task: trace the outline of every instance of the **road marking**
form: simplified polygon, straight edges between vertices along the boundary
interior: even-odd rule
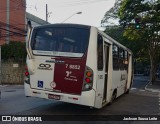
[[[140,90],[138,91],[143,91],[144,92],[146,90]]]
[[[7,87],[9,85],[0,85],[0,87]]]
[[[131,90],[136,90],[138,88],[131,88]]]
[[[133,90],[144,91],[142,92],[146,91],[146,90],[135,88],[131,88],[131,90]]]

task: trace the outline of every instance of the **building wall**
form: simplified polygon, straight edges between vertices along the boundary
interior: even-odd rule
[[[4,0],[0,0],[0,45],[1,45],[5,43],[10,43],[7,41],[20,41],[24,42],[26,39],[26,25],[28,20],[30,20],[33,26],[38,26],[46,24],[48,24],[47,22],[33,15],[26,12],[26,0]],[[16,63],[12,61],[1,61],[0,59],[0,84],[23,84],[24,79],[25,63],[18,62]],[[9,8],[7,11],[7,1],[9,2]],[[9,15],[7,18],[7,14],[9,14]],[[5,31],[8,30],[10,31]],[[8,18],[8,20],[6,19]]]
[[[7,3],[6,5],[6,0],[0,0],[0,41],[0,45],[4,43],[5,41],[5,37],[4,36],[6,32],[7,31],[2,30],[1,28],[7,28],[5,27],[1,24],[1,22],[7,23],[6,22],[6,11],[7,5],[6,7]]]
[[[0,45],[6,43],[10,42],[11,41],[25,41],[25,20],[26,4],[26,0],[0,0]],[[8,3],[8,7],[10,8],[7,8],[7,1]],[[8,30],[10,31],[7,31]]]
[[[12,61],[3,62],[2,60],[1,67],[1,73],[0,77],[1,81],[0,80],[0,85],[3,84],[23,84],[24,82],[24,77],[25,67],[25,63],[16,63]]]
[[[14,35],[11,37],[10,38],[11,41],[25,41],[25,35],[24,37],[25,31],[25,15],[26,9],[25,11],[26,5],[25,0],[15,0],[17,1],[9,0],[11,1],[10,4],[10,10],[11,8],[10,13],[10,25],[12,25],[18,28],[19,29],[13,30],[12,28],[12,31],[20,33],[20,34],[17,35],[15,32]],[[24,35],[19,35],[22,34]]]

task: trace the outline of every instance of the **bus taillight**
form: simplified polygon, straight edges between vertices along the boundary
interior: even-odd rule
[[[83,91],[87,91],[92,89],[93,83],[93,70],[91,68],[87,67],[86,66],[85,72],[83,84]]]
[[[89,70],[86,74],[87,77],[91,77],[92,75],[92,74]]]
[[[25,70],[25,80],[24,78],[25,83],[30,84],[30,78],[28,70],[28,67],[26,65]]]
[[[88,83],[90,83],[91,82],[90,78],[87,78],[84,80]]]
[[[25,70],[25,76],[29,76],[28,67],[26,65]]]
[[[29,72],[27,70],[25,73],[25,76],[29,76]]]

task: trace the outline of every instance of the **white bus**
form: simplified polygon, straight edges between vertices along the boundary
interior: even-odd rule
[[[101,108],[107,104],[112,102],[116,98],[125,93],[129,92],[132,82],[132,53],[129,49],[117,42],[113,39],[104,33],[100,31],[95,27],[85,25],[73,24],[51,24],[49,25],[41,26],[29,29],[28,34],[28,40],[26,41],[27,57],[26,64],[27,62],[27,68],[25,74],[25,79],[24,83],[25,89],[25,95],[29,96],[61,101],[71,103],[83,105],[92,107],[97,108]]]

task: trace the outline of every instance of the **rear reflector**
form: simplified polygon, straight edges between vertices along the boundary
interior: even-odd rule
[[[74,100],[78,100],[78,98],[72,97],[67,97],[70,99]]]
[[[78,98],[73,98],[73,100],[78,100]]]

